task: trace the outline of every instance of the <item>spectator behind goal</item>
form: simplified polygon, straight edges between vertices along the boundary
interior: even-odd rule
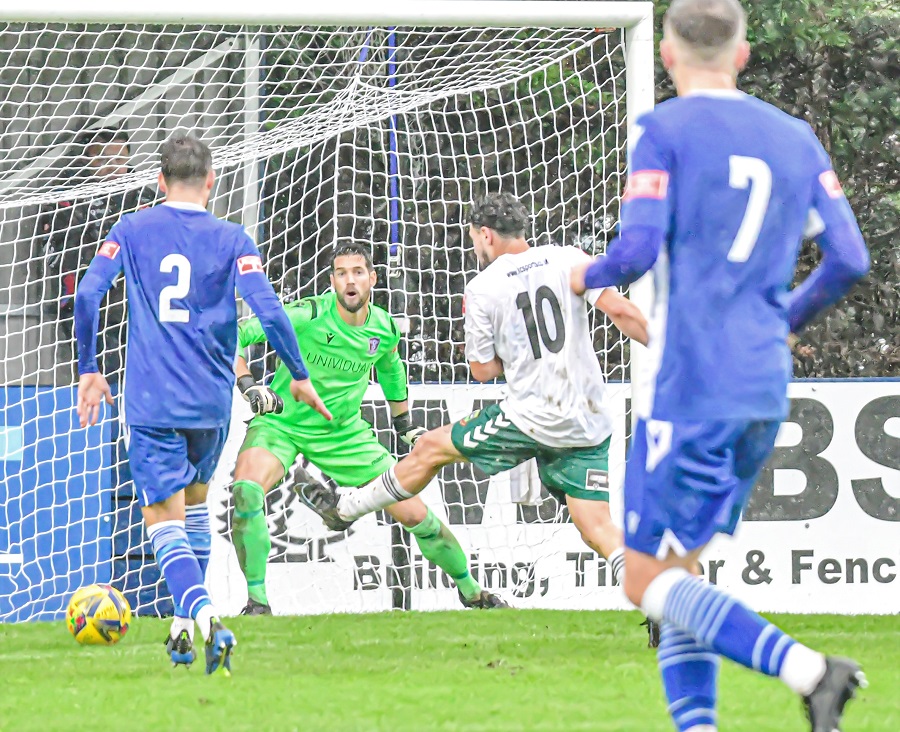
[[[153,204],[157,197],[155,191],[145,187],[84,199],[67,199],[45,206],[40,215],[37,228],[38,247],[44,262],[42,277],[44,284],[43,298],[50,315],[57,318],[56,363],[74,363],[72,322],[75,290],[97,249],[115,223],[122,215]],[[124,130],[104,128],[81,132],[74,140],[81,153],[75,164],[63,173],[62,185],[66,188],[96,180],[111,181],[132,171],[130,164],[130,143]],[[100,356],[104,371],[111,381],[119,381],[124,362],[125,336],[124,283],[112,287],[101,312],[100,335],[102,340]]]

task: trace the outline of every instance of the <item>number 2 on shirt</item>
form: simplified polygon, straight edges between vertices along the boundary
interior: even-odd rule
[[[182,254],[173,253],[164,257],[160,264],[160,273],[166,273],[177,272],[177,279],[175,284],[166,286],[161,290],[159,300],[159,322],[189,323],[190,312],[185,309],[172,307],[172,300],[181,299],[187,296],[190,290],[191,265],[189,260]]]
[[[772,176],[770,168],[763,160],[751,157],[732,155],[729,159],[729,186],[736,189],[746,189],[749,185],[750,191],[747,206],[739,229],[727,256],[728,261],[739,262],[747,262],[757,241],[766,212],[771,192]]]

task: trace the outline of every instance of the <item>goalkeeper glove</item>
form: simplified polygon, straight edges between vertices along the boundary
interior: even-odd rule
[[[397,415],[392,418],[393,429],[401,440],[409,446],[413,446],[418,439],[428,431],[423,426],[415,424],[412,419],[409,411]]]
[[[272,390],[268,386],[257,384],[253,376],[248,374],[240,377],[237,381],[237,385],[245,400],[249,402],[253,412],[258,415],[283,413],[284,403],[281,397]]]

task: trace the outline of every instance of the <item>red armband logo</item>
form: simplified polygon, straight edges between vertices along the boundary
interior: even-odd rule
[[[113,260],[116,258],[120,250],[120,245],[112,240],[106,240],[100,247],[98,251],[98,256],[103,256]]]
[[[844,196],[844,194],[840,183],[834,171],[832,170],[828,170],[821,173],[818,177],[821,184],[829,197],[836,199]]]
[[[259,256],[253,255],[248,255],[237,258],[237,263],[239,274],[243,275],[254,272],[265,273]]]
[[[669,176],[666,171],[654,170],[642,170],[629,175],[624,195],[623,202],[637,198],[646,198],[660,200],[666,198]]]

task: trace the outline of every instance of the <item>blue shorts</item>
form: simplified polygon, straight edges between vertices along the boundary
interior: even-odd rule
[[[128,426],[126,430],[126,439],[130,468],[141,506],[148,506],[165,500],[194,483],[207,483],[211,479],[224,447],[228,432],[228,427],[204,429],[186,429]]]
[[[729,420],[676,423],[642,419],[637,423],[627,464],[624,491],[625,515],[625,544],[630,549],[663,559],[671,550],[682,556],[708,543],[716,533],[733,534],[758,475],[773,449],[780,421]]]

